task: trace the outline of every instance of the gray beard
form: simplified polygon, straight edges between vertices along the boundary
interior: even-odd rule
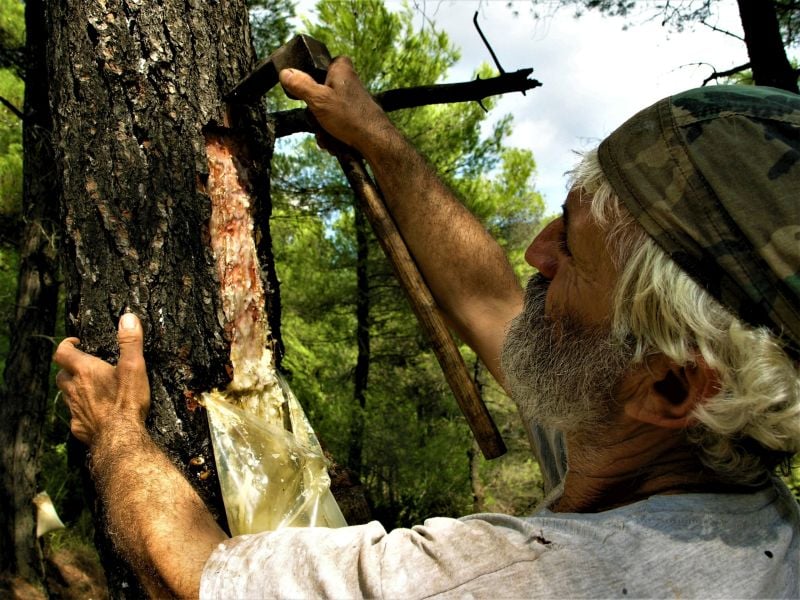
[[[527,286],[523,311],[512,321],[503,345],[501,361],[508,389],[526,423],[532,422],[568,433],[596,433],[608,425],[615,408],[614,393],[633,359],[632,345],[614,340],[609,327],[588,327],[567,316],[545,317],[545,300],[549,281],[538,274],[530,279]]]

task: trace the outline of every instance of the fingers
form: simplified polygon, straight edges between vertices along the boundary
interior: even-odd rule
[[[74,372],[80,362],[88,355],[76,348],[76,345],[80,343],[79,339],[75,337],[64,338],[57,348],[53,356],[54,362],[63,369]]]
[[[332,60],[328,69],[328,74],[326,78],[326,84],[332,87],[336,87],[337,83],[341,84],[345,84],[347,79],[358,78],[353,64],[350,58],[346,56],[338,56]]]
[[[118,329],[119,359],[118,365],[143,363],[143,332],[140,320],[132,313],[124,313],[120,319]]]
[[[313,97],[315,93],[319,93],[318,88],[325,87],[316,83],[312,77],[305,72],[295,69],[288,68],[280,71],[279,78],[281,84],[288,93],[308,103]]]
[[[352,62],[349,57],[342,56],[334,58],[329,67],[325,86],[319,84],[308,74],[300,70],[289,68],[281,70],[279,78],[281,84],[288,93],[308,103],[312,102],[316,95],[321,94],[326,86],[336,88],[347,83],[348,79],[357,78]]]
[[[57,373],[55,381],[56,385],[61,392],[64,400],[68,407],[70,406],[70,394],[72,393],[73,377],[70,373],[62,369]]]
[[[118,331],[118,338],[120,353],[117,366],[118,398],[124,405],[134,407],[138,416],[143,419],[148,409],[150,395],[148,378],[143,353],[143,331],[140,320],[133,313],[126,313],[120,319]]]

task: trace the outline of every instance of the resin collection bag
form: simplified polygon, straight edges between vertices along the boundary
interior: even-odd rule
[[[228,521],[232,536],[287,527],[312,526],[335,527],[345,526],[346,522],[330,491],[330,481],[323,452],[298,402],[284,381],[279,378],[273,392],[260,396],[258,403],[251,398],[238,398],[216,392],[204,394],[203,403],[207,409],[215,458]]]

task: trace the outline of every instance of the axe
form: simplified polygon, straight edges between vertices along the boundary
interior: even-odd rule
[[[490,459],[503,455],[507,449],[454,342],[433,297],[391,216],[377,187],[370,178],[361,159],[348,149],[338,153],[337,157],[362,209],[409,299],[411,306],[427,336],[448,383],[485,457]],[[298,35],[258,64],[255,69],[238,83],[224,99],[230,104],[249,104],[257,101],[279,81],[278,74],[283,68],[294,68],[310,74],[318,83],[324,83],[331,57],[325,45],[306,35]]]

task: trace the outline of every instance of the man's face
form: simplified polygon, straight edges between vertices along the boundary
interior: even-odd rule
[[[609,326],[611,297],[617,273],[605,246],[604,235],[590,218],[587,199],[582,205],[576,192],[568,196],[564,215],[550,224],[533,242],[526,253],[526,260],[541,271],[528,284],[522,313],[512,322],[503,347],[502,363],[507,385],[525,420],[534,420],[544,425],[568,432],[593,431],[602,426],[614,410],[614,392],[632,360],[632,348],[613,341]]]
[[[526,261],[538,270],[543,277],[550,281],[545,304],[545,312],[549,317],[567,316],[584,325],[591,326],[609,323],[611,312],[612,293],[618,274],[606,246],[605,234],[594,222],[589,209],[591,199],[586,195],[581,199],[579,190],[571,190],[563,207],[562,216],[549,223],[531,243],[525,254]]]

